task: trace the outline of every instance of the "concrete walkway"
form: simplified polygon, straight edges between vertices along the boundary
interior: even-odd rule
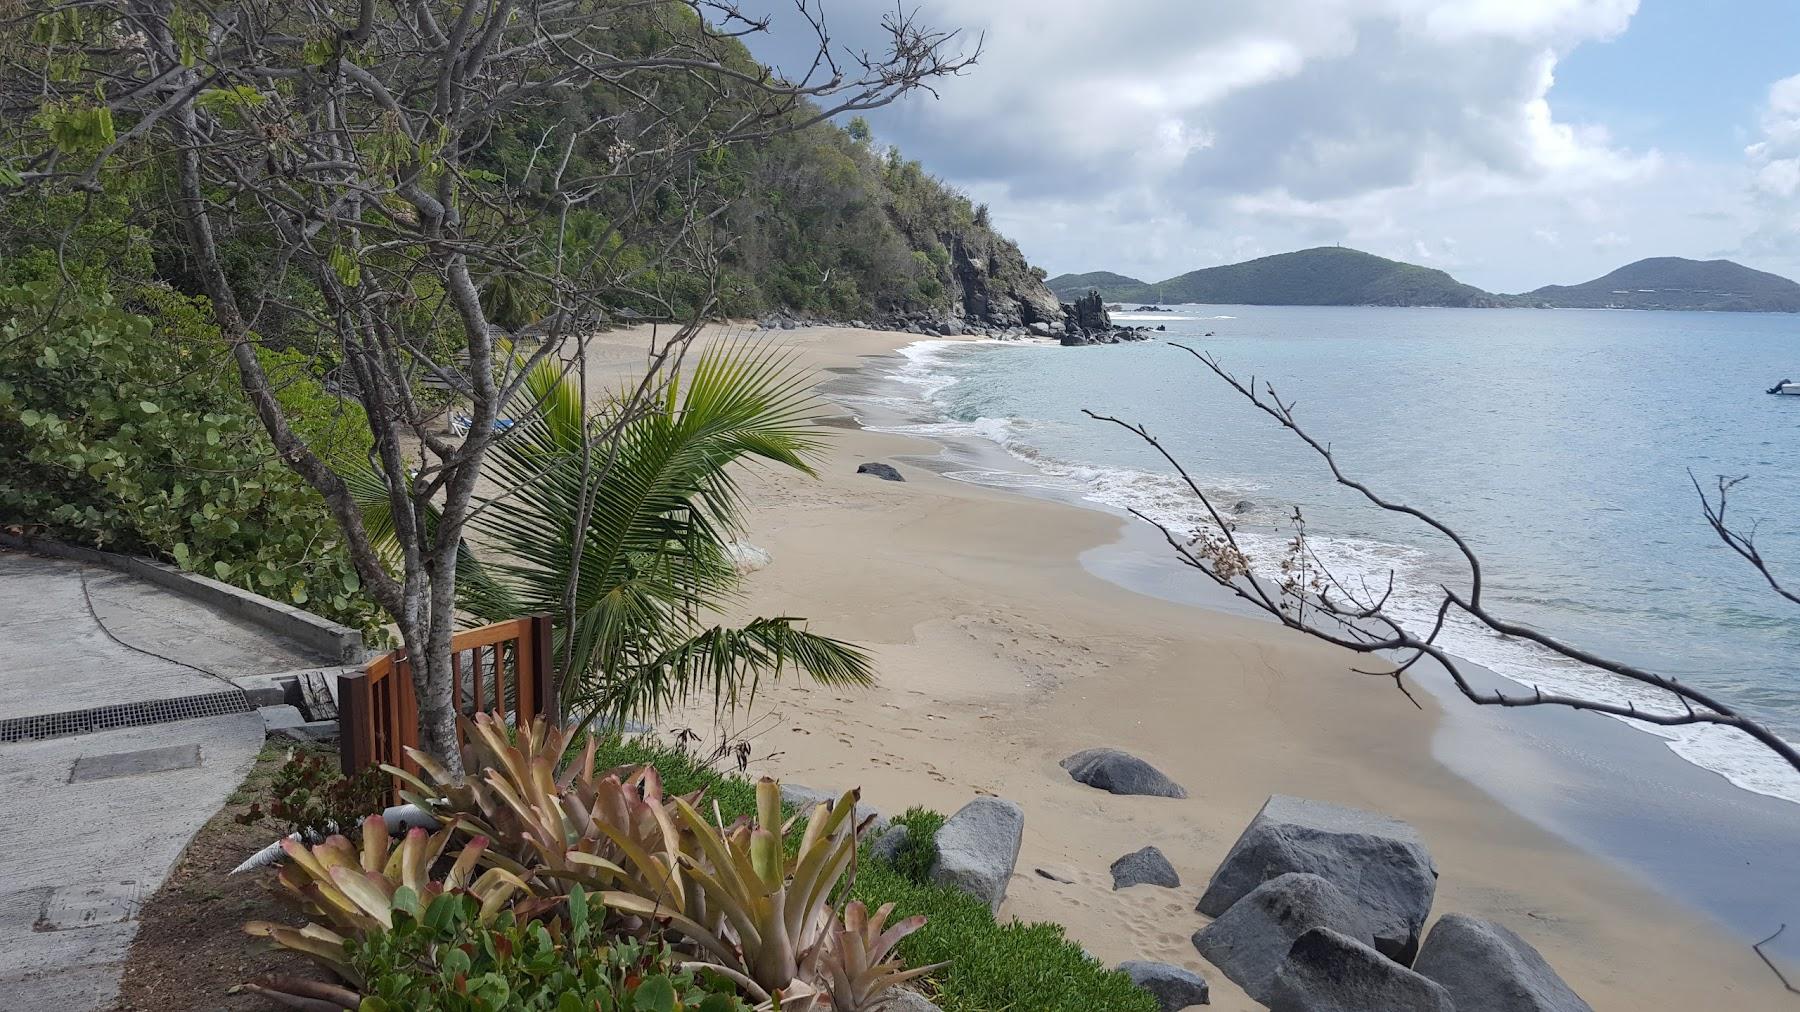
[[[242,781],[265,740],[262,717],[253,710],[38,740],[0,743],[0,1008],[76,1010],[109,1008],[116,998],[119,975],[137,926],[138,905],[161,885],[190,839]],[[233,691],[232,678],[327,666],[327,662],[261,628],[111,570],[0,550],[0,720]]]

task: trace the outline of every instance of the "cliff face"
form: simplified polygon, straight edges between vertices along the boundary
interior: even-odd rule
[[[973,225],[963,231],[939,234],[940,241],[951,254],[950,272],[952,281],[950,313],[966,322],[996,328],[1026,327],[1033,323],[1046,323],[1063,318],[1060,303],[1044,284],[1042,272],[1030,265],[1015,243],[980,225]]]

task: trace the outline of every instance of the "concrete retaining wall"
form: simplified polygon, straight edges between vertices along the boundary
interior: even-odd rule
[[[0,546],[106,567],[127,573],[256,624],[319,653],[338,664],[357,664],[373,655],[365,646],[360,631],[321,618],[308,612],[213,579],[185,571],[166,563],[0,531]]]

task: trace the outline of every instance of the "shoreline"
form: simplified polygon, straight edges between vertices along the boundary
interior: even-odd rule
[[[1436,757],[1445,706],[1427,697],[1423,714],[1397,694],[1347,674],[1343,655],[1271,624],[1134,592],[1094,572],[1085,559],[1120,543],[1127,524],[1100,511],[945,479],[918,465],[944,452],[934,441],[843,427],[841,417],[819,479],[752,474],[748,540],[770,551],[775,562],[747,580],[747,613],[806,615],[815,630],[863,644],[874,653],[882,684],[867,693],[840,693],[784,681],[764,685],[756,701],[731,720],[753,740],[753,769],[821,788],[864,787],[866,799],[891,813],[917,803],[952,812],[978,792],[1021,802],[1027,814],[1025,846],[1002,916],[1056,921],[1101,960],[1159,959],[1199,969],[1213,982],[1215,1008],[1257,1008],[1195,953],[1187,937],[1206,922],[1191,908],[1212,870],[1269,793],[1288,793],[1378,810],[1414,823],[1441,867],[1436,913],[1459,911],[1505,922],[1538,946],[1569,983],[1597,1008],[1687,1007],[1726,1001],[1734,1008],[1780,1007],[1785,993],[1752,952],[1715,922],[1652,891],[1626,870],[1587,854],[1501,804]],[[1187,801],[1113,797],[1072,783],[1056,763],[1081,747],[1120,746],[1151,761],[1189,789]],[[918,339],[917,335],[817,328],[781,334],[810,367],[849,377]],[[1117,857],[1153,842],[1183,875],[1182,888],[1111,891],[1107,866]],[[854,474],[856,463],[880,459],[902,464],[904,485]],[[703,706],[664,723],[709,728],[712,715]]]

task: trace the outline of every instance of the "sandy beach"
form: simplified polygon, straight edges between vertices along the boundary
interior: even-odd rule
[[[1143,596],[1094,575],[1078,561],[1082,552],[1118,540],[1125,522],[1105,513],[956,482],[908,461],[936,454],[930,442],[858,429],[826,403],[832,445],[816,480],[793,474],[751,474],[747,540],[771,553],[773,564],[748,577],[744,615],[806,615],[815,630],[862,644],[874,655],[881,684],[869,692],[839,693],[785,680],[729,719],[752,737],[754,771],[821,788],[863,787],[865,799],[890,814],[919,803],[949,813],[979,793],[1012,798],[1027,813],[1023,852],[1001,916],[1062,923],[1071,937],[1108,964],[1133,958],[1169,961],[1203,971],[1219,1010],[1260,1008],[1195,953],[1188,937],[1207,921],[1192,908],[1216,865],[1269,793],[1286,793],[1376,810],[1410,821],[1426,839],[1441,873],[1433,914],[1456,911],[1498,920],[1532,941],[1574,988],[1597,1009],[1791,1008],[1793,1002],[1751,950],[1713,923],[1515,815],[1432,758],[1431,740],[1440,718],[1428,693],[1421,711],[1384,681],[1351,673],[1349,656],[1267,623]],[[1057,762],[1078,749],[1106,745],[1131,750],[1187,787],[1187,800],[1117,797],[1074,783]],[[905,334],[809,327],[777,335],[824,378],[856,369],[919,338]],[[1162,848],[1182,876],[1182,888],[1110,890],[1110,862],[1149,843]],[[598,342],[594,371],[614,375],[641,355],[642,335],[624,330]],[[854,473],[858,462],[895,463],[907,481],[893,483]],[[700,708],[662,722],[712,733],[712,714]]]

